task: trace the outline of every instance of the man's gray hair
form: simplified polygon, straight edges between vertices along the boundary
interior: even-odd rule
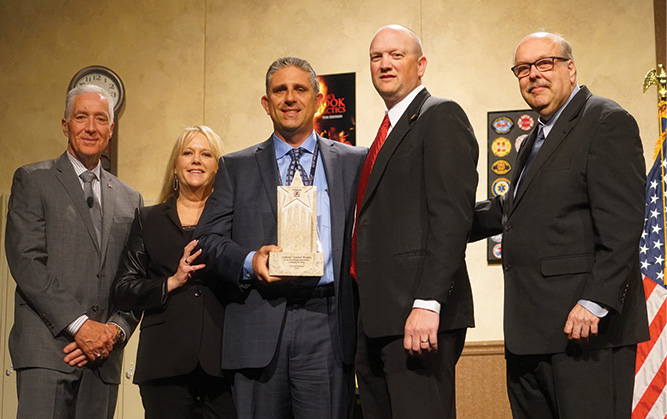
[[[95,93],[107,99],[108,105],[109,121],[114,122],[114,112],[113,105],[114,103],[108,92],[103,88],[96,85],[88,84],[83,84],[72,89],[67,93],[66,100],[66,105],[64,115],[65,120],[69,120],[74,106],[74,100],[77,96],[90,93]]]
[[[268,97],[269,93],[269,88],[272,75],[282,69],[288,67],[295,67],[301,69],[309,74],[310,81],[316,95],[320,92],[319,83],[317,76],[311,65],[305,60],[295,57],[281,57],[274,61],[270,66],[266,74],[265,82],[266,94]]]
[[[528,35],[521,40],[517,46],[515,50],[515,58],[516,56],[516,50],[526,39],[531,38],[548,38],[559,45],[561,50],[561,56],[570,60],[574,61],[574,58],[571,45],[561,34],[541,31]]]

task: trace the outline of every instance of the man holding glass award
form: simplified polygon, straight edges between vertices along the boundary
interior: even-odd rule
[[[367,150],[320,138],[313,130],[313,118],[323,98],[312,66],[302,59],[287,57],[276,60],[269,68],[266,78],[266,95],[262,97],[262,105],[273,121],[274,132],[268,140],[243,150],[224,156],[220,162],[214,190],[207,203],[196,232],[205,262],[221,279],[236,284],[241,292],[238,301],[227,305],[223,333],[222,368],[234,371],[234,396],[239,418],[266,417],[282,418],[295,417],[345,418],[352,407],[354,392],[353,370],[355,338],[353,285],[349,275],[350,241],[358,176]]]

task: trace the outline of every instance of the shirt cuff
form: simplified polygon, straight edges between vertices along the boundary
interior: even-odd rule
[[[583,300],[583,299],[578,301],[578,304],[582,306],[596,316],[600,318],[604,317],[608,314],[608,310],[600,305],[592,301],[588,300]]]
[[[438,301],[434,300],[427,300],[415,299],[413,304],[413,308],[417,308],[429,310],[434,312],[440,314],[441,306],[441,305]]]
[[[89,318],[85,313],[78,318],[67,326],[67,332],[73,337],[75,336],[78,331],[81,327]]]
[[[254,277],[254,273],[252,265],[253,258],[256,253],[256,251],[253,251],[249,252],[245,259],[243,267],[243,272],[242,276],[241,281],[249,281]]]

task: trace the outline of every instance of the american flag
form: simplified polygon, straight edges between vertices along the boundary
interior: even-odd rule
[[[665,194],[667,187],[664,176],[667,169],[667,157],[664,153],[665,135],[667,128],[667,103],[659,103],[661,126],[661,135],[658,143],[655,161],[647,177],[645,223],[640,245],[640,259],[650,327],[650,340],[639,344],[637,349],[635,387],[634,391],[632,419],[667,419],[667,330],[665,326],[667,321],[667,280],[665,276],[665,248],[667,233],[665,211],[666,207]]]

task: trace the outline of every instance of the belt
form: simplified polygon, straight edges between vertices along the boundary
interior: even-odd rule
[[[332,283],[314,287],[290,287],[285,290],[285,296],[289,302],[302,302],[310,299],[331,297],[335,295],[334,284]]]

